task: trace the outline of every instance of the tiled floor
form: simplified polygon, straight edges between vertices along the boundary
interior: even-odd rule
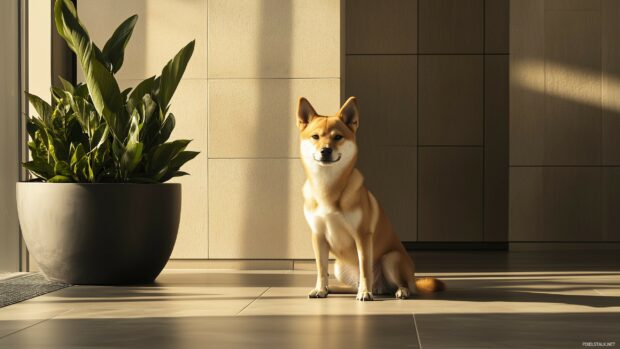
[[[0,309],[0,348],[403,348],[582,348],[585,342],[620,345],[620,259],[617,251],[599,251],[591,254],[564,252],[557,254],[488,252],[416,253],[419,271],[440,275],[449,287],[446,292],[429,297],[415,297],[409,300],[396,300],[386,296],[368,303],[356,302],[353,295],[331,295],[326,299],[306,299],[307,293],[314,282],[314,272],[293,271],[166,270],[155,284],[148,286],[112,287],[74,286],[14,305]]]

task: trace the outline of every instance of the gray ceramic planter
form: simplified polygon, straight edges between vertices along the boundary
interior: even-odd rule
[[[181,184],[88,184],[66,183],[29,183],[17,183],[17,204],[20,223],[25,241],[31,254],[44,274],[50,279],[73,284],[125,284],[148,283],[154,281],[167,262],[175,243],[180,219],[181,199]]]

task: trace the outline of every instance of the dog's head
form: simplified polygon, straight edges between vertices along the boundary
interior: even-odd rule
[[[323,116],[318,114],[307,99],[302,97],[299,101],[298,114],[298,126],[300,130],[302,160],[308,165],[329,166],[349,165],[357,159],[356,133],[359,125],[359,113],[355,97],[350,97],[334,116]]]

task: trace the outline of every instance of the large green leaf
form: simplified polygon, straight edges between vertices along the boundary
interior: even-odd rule
[[[55,164],[54,168],[54,172],[56,175],[60,175],[67,176],[67,177],[71,176],[71,172],[70,165],[65,161],[59,161]]]
[[[169,170],[160,180],[161,183],[166,182],[171,179],[175,177],[187,176],[190,174],[189,173],[182,171],[175,171]]]
[[[93,53],[95,58],[107,69],[111,71],[112,71],[112,65],[109,61],[108,59],[94,42],[91,42]]]
[[[54,176],[54,171],[52,166],[47,163],[43,161],[34,160],[22,164],[24,167],[37,177],[44,179],[49,179]]]
[[[152,93],[152,92],[154,88],[155,76],[152,76],[142,81],[134,88],[129,97],[129,98],[134,100],[136,101],[140,101],[143,97],[144,95]]]
[[[137,109],[134,109],[131,116],[130,125],[127,141],[128,144],[133,143],[138,143],[139,141],[140,127],[140,115]]]
[[[68,183],[72,182],[72,179],[70,177],[61,175],[57,175],[49,179],[48,180],[49,183]]]
[[[79,160],[86,155],[86,154],[82,145],[83,144],[79,144],[72,153],[70,159],[70,165],[71,167],[75,167]]]
[[[147,93],[142,97],[142,101],[140,103],[140,113],[142,117],[142,125],[140,138],[144,144],[146,152],[149,152],[152,147],[162,143],[158,141],[159,132],[161,125],[158,115],[159,111],[157,104],[151,97],[151,95]]]
[[[77,12],[73,4],[70,0],[56,0],[54,11],[54,18],[56,27],[59,34],[67,43],[67,44],[72,51],[77,52],[75,47],[74,42],[67,32],[65,31],[65,27],[62,18],[62,10],[65,9],[75,18],[77,18]]]
[[[84,68],[85,75],[90,94],[97,112],[104,118],[111,128],[113,135],[119,139],[124,139],[125,137],[127,122],[126,112],[123,110],[121,93],[117,83],[109,71],[106,70],[100,63],[95,60],[91,58],[85,63],[90,65]]]
[[[188,175],[186,172],[179,171],[180,167],[197,156],[200,152],[192,151],[181,151],[172,159],[167,167],[166,171],[160,179],[161,182],[165,182],[174,177]]]
[[[66,92],[67,92],[72,95],[75,94],[75,88],[72,83],[59,76],[58,77],[58,78]]]
[[[124,50],[131,37],[135,25],[138,19],[138,15],[135,15],[130,17],[121,24],[106,43],[102,51],[107,60],[111,65],[112,74],[119,71],[124,61]]]
[[[76,117],[77,120],[88,135],[92,135],[93,128],[97,125],[91,122],[91,117],[93,110],[92,106],[89,101],[79,96],[73,95],[70,93],[66,92],[66,100],[71,108]]]
[[[142,100],[142,108],[141,112],[143,117],[143,121],[144,123],[148,123],[150,122],[153,115],[157,108],[157,104],[155,103],[151,97],[151,95],[147,93],[147,94],[143,95]]]
[[[46,144],[49,156],[48,157],[48,162],[53,163],[60,161],[64,158],[61,154],[57,154],[57,152],[62,152],[62,147],[61,140],[59,139],[53,134],[51,129],[45,129],[45,139],[47,140],[47,144]]]
[[[53,109],[50,104],[45,101],[39,97],[33,94],[27,93],[28,100],[39,115],[44,121],[51,119],[52,111]]]
[[[189,140],[176,140],[176,141],[160,144],[156,146],[149,152],[148,161],[148,165],[147,172],[157,180],[160,180],[166,173],[169,169],[171,160],[184,150],[191,141]]]
[[[50,89],[53,102],[53,104],[61,104],[63,99],[65,95],[65,91],[63,89],[53,86]]]
[[[34,140],[37,145],[37,155],[42,156],[40,157],[45,157],[47,162],[48,154],[48,147],[49,141],[47,136],[47,132],[45,128],[40,129],[42,130],[37,130],[35,133]]]
[[[41,120],[42,119],[36,118],[31,118],[27,116],[26,117],[26,128],[27,132],[32,139],[34,140],[36,136],[35,136],[37,131],[41,131],[42,130],[46,127]]]
[[[99,177],[103,176],[103,172],[105,172],[105,168],[110,159],[109,152],[110,142],[105,142],[95,150],[92,155],[91,167],[94,174],[94,180],[98,180]]]
[[[131,122],[127,144],[125,147],[125,150],[121,158],[121,163],[120,161],[121,168],[125,174],[129,174],[133,171],[140,161],[142,157],[143,148],[143,144],[139,140],[140,127],[139,124],[139,114],[137,110],[134,110],[131,118]]]
[[[112,133],[116,138],[123,139],[127,124],[126,114],[123,109],[123,102],[119,86],[111,73],[97,57],[96,51],[86,30],[77,18],[75,9],[70,0],[57,0],[55,7],[55,16],[58,32],[67,42],[69,46],[76,54],[83,72],[93,104],[98,113],[103,116],[110,126]]]
[[[95,130],[91,138],[90,139],[90,145],[91,151],[92,151],[100,147],[103,143],[107,141],[108,135],[108,126],[105,124],[100,124]]]
[[[82,127],[76,118],[72,118],[67,124],[66,138],[63,143],[65,148],[73,142],[77,144],[83,144],[85,147],[89,145],[89,138],[90,138],[88,134],[84,132]]]
[[[94,182],[94,173],[89,163],[89,156],[82,151],[78,153],[82,156],[77,155],[75,163],[73,166],[73,175],[77,181],[84,182]],[[78,152],[76,149],[76,155]]]
[[[131,174],[140,161],[142,156],[143,147],[143,143],[137,142],[139,143],[130,143],[125,147],[125,151],[122,156],[120,161],[121,167],[127,175]]]
[[[88,89],[87,85],[83,83],[80,83],[75,86],[75,95],[85,99],[89,98],[88,97]]]
[[[170,164],[170,168],[174,168],[178,170],[179,168],[187,162],[193,159],[198,155],[199,155],[199,152],[195,151],[183,151],[179,153],[171,160]]]
[[[159,143],[163,143],[167,141],[169,138],[175,126],[176,122],[174,115],[171,112],[166,119],[164,121],[159,131],[159,135],[157,140]]]
[[[168,62],[164,68],[163,68],[159,83],[159,88],[157,96],[157,101],[163,114],[165,114],[168,108],[168,106],[184,73],[188,63],[194,51],[195,41],[191,41],[190,43],[180,50],[174,58]]]
[[[132,90],[132,88],[131,87],[124,89],[121,93],[121,97],[123,101],[126,101],[128,97]]]

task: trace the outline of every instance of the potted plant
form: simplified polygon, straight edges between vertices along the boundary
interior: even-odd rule
[[[125,49],[137,20],[137,16],[130,17],[118,27],[101,50],[91,40],[70,0],[56,0],[54,11],[56,29],[76,55],[86,82],[74,85],[62,79],[62,88],[51,87],[53,102],[49,104],[37,96],[28,95],[30,102],[39,115],[27,118],[27,131],[30,137],[28,145],[32,160],[22,164],[36,179],[32,181],[17,183],[17,205],[23,235],[30,252],[40,268],[48,278],[74,284],[119,284],[152,282],[162,270],[169,258],[176,240],[181,208],[181,185],[164,183],[173,177],[187,175],[180,167],[199,153],[185,150],[190,140],[167,141],[175,126],[175,116],[169,112],[170,102],[193,52],[194,40],[183,48],[163,68],[161,75],[147,78],[134,87],[121,91],[114,75],[122,66]]]

